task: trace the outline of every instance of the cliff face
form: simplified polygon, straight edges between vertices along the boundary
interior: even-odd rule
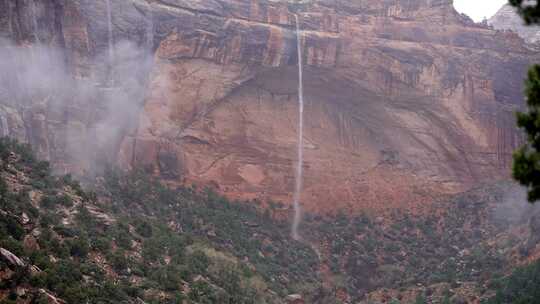
[[[496,31],[473,24],[454,11],[451,0],[379,1],[320,0],[302,4],[256,0],[158,1],[111,1],[111,26],[109,32],[106,2],[75,0],[42,2],[0,0],[1,34],[17,41],[17,49],[33,49],[35,41],[59,47],[70,73],[92,93],[82,99],[70,97],[57,108],[63,109],[61,119],[55,116],[53,102],[36,94],[23,106],[3,101],[2,126],[6,133],[28,139],[43,155],[65,170],[84,169],[75,155],[91,154],[90,160],[102,158],[113,160],[124,167],[142,166],[173,184],[187,182],[218,186],[221,192],[233,197],[271,199],[289,202],[293,188],[297,117],[297,65],[294,13],[298,13],[303,31],[300,39],[305,66],[305,184],[302,201],[311,210],[325,211],[348,207],[379,209],[399,207],[412,208],[441,195],[458,192],[480,182],[507,177],[512,150],[518,145],[520,137],[514,126],[513,112],[522,105],[522,83],[527,65],[539,59],[516,34]],[[112,68],[110,62],[143,61],[148,50],[153,54],[153,65],[140,64],[136,70]],[[121,45],[108,49],[110,40],[131,42],[130,49],[142,50],[122,61]],[[37,11],[38,28],[33,26],[32,13]],[[115,130],[104,139],[103,129]],[[87,168],[93,162],[84,157]]]
[[[495,29],[502,30],[509,30],[513,31],[517,33],[524,39],[529,43],[533,44],[540,42],[540,27],[536,26],[526,26],[523,21],[521,17],[517,14],[515,8],[507,4],[500,9],[493,17],[488,20],[488,24],[492,25]]]

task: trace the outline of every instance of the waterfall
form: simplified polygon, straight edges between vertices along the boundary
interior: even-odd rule
[[[153,13],[150,7],[147,17],[146,15],[146,18],[147,22],[146,37],[146,41],[149,52],[152,52],[153,48],[154,38],[154,28]]]
[[[30,7],[30,12],[32,16],[31,17],[33,29],[33,34],[35,41],[35,43],[40,44],[40,40],[38,32],[39,31],[39,27],[36,14],[36,6],[35,2],[32,1]]]
[[[145,79],[145,89],[140,102],[143,104],[147,96],[145,95],[149,92],[149,88],[150,83],[151,73],[153,66],[153,59],[154,37],[154,31],[155,27],[154,20],[154,16],[151,5],[148,2],[148,12],[146,16],[146,45],[148,54],[145,55],[145,59],[144,64],[146,78]],[[135,128],[132,135],[133,137],[132,145],[131,162],[130,166],[134,167],[136,162],[137,137],[139,132],[139,124],[136,124]]]
[[[303,82],[303,69],[301,43],[301,33],[298,15],[295,14],[297,47],[298,65],[298,101],[299,105],[298,118],[298,128],[297,151],[297,160],[295,176],[295,185],[293,201],[294,209],[294,217],[292,227],[292,237],[296,240],[300,240],[300,236],[298,232],[298,228],[301,220],[301,212],[300,199],[302,187],[303,163],[303,113],[304,109]]]
[[[105,0],[106,4],[107,15],[107,19],[108,41],[108,54],[109,60],[108,69],[108,75],[109,81],[111,85],[114,85],[113,64],[114,66],[114,39],[113,35],[112,18],[112,11],[111,7],[110,0]]]
[[[6,117],[4,116],[6,115],[0,115],[0,121],[1,133],[2,137],[6,137],[9,136],[9,125]]]

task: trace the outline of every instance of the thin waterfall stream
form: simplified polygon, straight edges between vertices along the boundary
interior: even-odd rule
[[[150,7],[146,17],[146,43],[148,48],[150,52],[152,52],[154,40],[154,29],[155,25],[154,25],[152,8]]]
[[[142,97],[141,101],[141,105],[144,104],[146,98],[146,94],[149,90],[151,76],[153,65],[153,55],[154,33],[155,27],[154,20],[154,16],[151,5],[147,2],[148,8],[148,12],[146,16],[146,42],[148,57],[145,56],[145,68],[147,69],[146,73],[145,88],[145,92]],[[133,136],[132,151],[131,160],[131,164],[134,168],[136,161],[137,137],[139,130],[139,125],[137,124],[132,135]]]
[[[303,114],[304,110],[303,73],[303,68],[301,42],[301,30],[298,15],[295,14],[297,47],[298,65],[298,101],[299,105],[298,118],[298,127],[297,150],[297,161],[295,175],[295,185],[293,201],[294,211],[294,217],[292,227],[292,238],[299,241],[301,238],[298,231],[299,225],[301,221],[301,211],[300,200],[302,187],[303,169]]]
[[[39,27],[37,17],[36,6],[35,2],[31,2],[30,9],[31,16],[33,29],[33,33],[35,41],[35,43],[40,44],[41,42],[40,40],[38,30],[39,32]]]
[[[109,60],[108,69],[109,69],[108,73],[109,83],[114,86],[114,75],[113,71],[114,57],[114,42],[112,22],[112,12],[110,0],[105,0],[106,4],[107,15],[107,19],[108,41],[108,54]]]

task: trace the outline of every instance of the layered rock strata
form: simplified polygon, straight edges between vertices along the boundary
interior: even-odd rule
[[[290,202],[293,188],[296,136],[297,61],[294,13],[299,15],[303,31],[301,38],[305,66],[305,184],[302,200],[309,211],[334,211],[341,208],[378,210],[397,207],[417,209],[443,195],[459,192],[479,183],[507,178],[512,151],[520,142],[520,133],[516,131],[513,113],[523,105],[522,84],[527,65],[540,59],[516,33],[498,31],[474,23],[454,10],[451,0],[377,1],[321,0],[295,3],[282,1],[244,0],[185,1],[181,0],[112,0],[112,33],[116,42],[130,41],[131,48],[153,50],[152,70],[144,68],[130,73],[116,72],[120,85],[102,84],[108,69],[100,58],[106,53],[108,39],[105,1],[76,0],[52,1],[48,4],[38,1],[37,35],[29,20],[31,1],[0,0],[0,21],[3,35],[17,41],[17,48],[33,48],[36,41],[59,48],[72,76],[96,86],[105,97],[93,94],[87,99],[106,101],[103,110],[93,114],[95,104],[72,96],[62,119],[55,116],[50,101],[32,97],[27,107],[5,101],[1,117],[3,133],[25,138],[35,146],[42,156],[66,171],[81,167],[69,147],[95,146],[88,134],[107,134],[103,130],[112,127],[116,132],[94,154],[92,160],[104,158],[127,168],[142,167],[172,184],[191,183],[214,186],[230,197]],[[118,99],[116,94],[127,95],[133,107],[126,115],[114,115],[124,111],[125,105],[113,107],[107,104]]]

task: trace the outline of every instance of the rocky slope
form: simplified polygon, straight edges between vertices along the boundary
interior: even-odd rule
[[[523,21],[523,20],[516,12],[515,8],[507,4],[500,9],[495,15],[488,20],[488,24],[492,25],[495,29],[502,30],[509,30],[513,31],[517,33],[524,39],[529,43],[534,44],[540,42],[540,27],[536,26],[526,26]]]
[[[332,1],[320,0],[303,3],[257,0],[209,0],[205,1],[153,0],[105,1],[73,0],[54,1],[0,0],[1,35],[16,42],[5,50],[10,54],[28,52],[24,59],[6,61],[10,74],[3,75],[1,120],[3,133],[31,142],[41,157],[50,160],[60,172],[95,170],[95,160],[108,160],[125,168],[142,167],[172,184],[193,183],[212,185],[231,197],[290,201],[295,157],[297,64],[293,13],[298,13],[303,31],[300,38],[305,62],[306,135],[304,203],[309,210],[330,211],[340,208],[377,210],[398,207],[414,209],[440,196],[460,192],[479,182],[507,177],[511,153],[521,139],[514,127],[513,112],[522,105],[522,81],[527,65],[539,59],[517,35],[477,25],[455,11],[450,0]],[[56,70],[41,62],[50,62],[51,56],[64,68],[52,84],[46,81]],[[57,51],[40,62],[37,43]],[[34,90],[35,74],[46,74],[43,87]],[[38,62],[23,70],[16,68],[32,60]],[[31,71],[43,64],[48,73]]]
[[[298,286],[289,282],[296,281],[317,286],[316,257],[312,250],[289,239],[287,227],[280,227],[251,207],[239,204],[231,205],[227,200],[212,193],[198,193],[188,188],[170,190],[138,173],[127,176],[112,174],[94,184],[96,192],[86,192],[69,176],[55,177],[50,175],[48,164],[36,160],[28,148],[2,138],[0,144],[0,304],[46,303],[50,304],[105,303],[168,303],[172,304],[201,303],[286,303],[288,292],[300,290]],[[276,254],[266,256],[262,254],[263,247],[272,249]]]
[[[0,304],[51,303],[160,303],[181,304],[224,303],[309,303],[313,304],[348,303],[445,303],[477,303],[481,300],[492,299],[503,278],[517,265],[537,259],[540,253],[538,210],[528,205],[514,187],[504,183],[481,187],[431,207],[429,216],[423,217],[397,210],[385,218],[364,214],[348,217],[343,213],[332,218],[308,213],[302,230],[305,240],[301,244],[290,238],[288,222],[281,219],[279,205],[264,210],[258,202],[232,203],[212,191],[181,187],[171,190],[139,170],[128,174],[111,172],[89,184],[94,191],[85,191],[69,176],[51,177],[48,164],[36,160],[28,148],[2,138],[0,142]],[[517,272],[512,279],[529,283],[509,285],[494,303],[510,303],[505,299],[537,292],[538,276]]]

